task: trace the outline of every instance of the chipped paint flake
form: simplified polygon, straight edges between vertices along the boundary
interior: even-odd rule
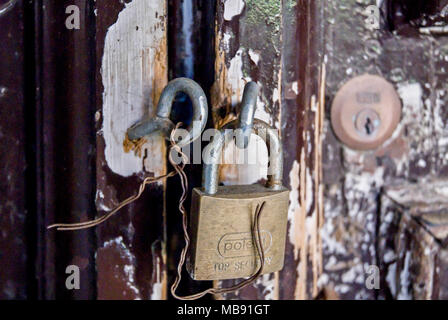
[[[156,282],[153,283],[151,297],[150,295],[150,300],[162,300],[163,298],[164,283],[162,280],[163,276],[162,278],[160,267],[161,263],[159,256],[158,258],[157,256],[155,265],[156,271],[155,269],[156,277]]]
[[[254,65],[258,65],[258,63],[260,60],[260,54],[257,52],[251,49],[250,48],[248,52],[250,59],[256,64]]]
[[[299,174],[300,166],[296,159],[293,163],[292,168],[289,174],[290,184],[291,189],[289,195],[289,199],[290,201],[288,215],[288,220],[290,224],[290,227],[288,231],[289,241],[292,245],[296,243],[296,212],[300,211],[299,194]],[[298,258],[298,250],[294,250],[294,259],[297,260]]]
[[[105,39],[104,52],[102,59],[101,74],[104,88],[103,97],[103,124],[102,131],[105,143],[105,158],[109,167],[113,172],[122,176],[129,176],[144,170],[151,172],[156,176],[163,174],[165,169],[165,158],[164,145],[161,138],[151,138],[144,147],[144,152],[150,160],[146,161],[131,153],[125,153],[123,149],[123,143],[127,129],[145,116],[152,116],[160,93],[166,82],[166,37],[165,18],[166,12],[165,3],[158,1],[135,0],[126,4],[124,9],[120,13],[116,22],[109,28]]]
[[[104,252],[104,249],[110,249],[118,252],[122,259],[122,261],[126,261],[126,265],[115,265],[113,271],[114,269],[114,277],[120,281],[120,282],[124,282],[125,286],[134,293],[135,297],[134,299],[139,300],[141,299],[141,295],[139,290],[136,285],[135,278],[135,267],[136,261],[135,257],[125,243],[122,236],[120,236],[115,238],[108,241],[104,242],[100,251]]]
[[[230,21],[232,20],[232,18],[241,14],[245,6],[245,2],[242,0],[226,0],[224,3],[224,12],[223,16],[225,20]]]

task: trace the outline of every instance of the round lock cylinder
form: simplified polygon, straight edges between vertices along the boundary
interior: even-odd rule
[[[337,137],[346,145],[351,148],[358,150],[368,150],[375,149],[382,145],[392,134],[396,128],[401,118],[401,101],[393,85],[380,76],[366,74],[361,76],[356,77],[350,80],[339,89],[333,101],[331,109],[331,121],[333,129]]]

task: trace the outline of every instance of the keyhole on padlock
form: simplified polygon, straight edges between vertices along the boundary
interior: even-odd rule
[[[373,132],[374,128],[371,120],[368,116],[366,119],[365,128],[367,135],[369,135]]]
[[[358,132],[364,136],[371,136],[375,134],[377,130],[380,125],[380,120],[379,116],[374,110],[370,109],[365,109],[363,110],[357,114],[355,121],[355,126]]]

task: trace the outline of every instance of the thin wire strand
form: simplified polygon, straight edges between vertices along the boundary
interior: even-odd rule
[[[198,299],[208,294],[221,294],[234,292],[243,288],[256,281],[263,271],[265,256],[260,233],[260,216],[263,210],[265,203],[257,204],[254,217],[254,222],[252,228],[252,234],[256,244],[257,252],[260,258],[260,266],[253,276],[231,287],[225,288],[211,288],[198,293],[186,296],[177,296],[176,291],[182,278],[181,275],[190,244],[190,238],[188,232],[188,215],[184,207],[184,203],[187,197],[188,185],[188,180],[184,168],[188,160],[187,156],[183,153],[180,147],[176,144],[174,139],[176,130],[180,127],[181,123],[178,123],[171,133],[170,139],[171,145],[169,153],[169,161],[175,170],[165,175],[157,177],[148,177],[140,184],[138,193],[128,198],[122,202],[110,212],[96,219],[84,222],[67,224],[63,223],[54,224],[47,227],[47,229],[51,229],[55,228],[59,231],[69,231],[85,229],[99,225],[113,216],[121,209],[131,203],[139,199],[148,184],[163,180],[179,174],[183,192],[179,200],[179,204],[178,208],[182,216],[182,222],[185,244],[180,256],[180,260],[177,269],[177,275],[175,280],[171,287],[171,293],[176,299],[183,300],[193,300]],[[179,165],[173,158],[173,151],[178,152],[181,156],[182,161]]]
[[[147,185],[159,181],[161,181],[174,176],[179,173],[177,171],[173,171],[167,174],[157,177],[146,177],[140,185],[138,193],[134,195],[129,197],[120,203],[111,211],[96,219],[84,222],[74,223],[61,223],[53,224],[47,227],[47,229],[52,229],[56,228],[56,230],[61,231],[69,231],[80,230],[90,228],[98,225],[104,222],[116,214],[119,210],[140,198],[144,191]],[[183,161],[181,166],[179,167],[182,172],[185,165],[187,159],[185,154],[182,153],[180,147],[178,147],[174,140],[174,134],[177,129],[183,124],[179,122],[172,131],[171,138],[171,146],[170,150],[175,149],[179,152],[182,156]]]

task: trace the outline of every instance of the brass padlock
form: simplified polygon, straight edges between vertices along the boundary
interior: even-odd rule
[[[266,185],[256,184],[252,185],[218,186],[218,170],[224,142],[232,138],[233,131],[224,129],[236,129],[239,123],[235,120],[224,128],[220,132],[206,148],[204,153],[209,156],[203,170],[203,187],[193,189],[190,222],[190,230],[192,237],[191,249],[187,265],[187,269],[194,280],[215,280],[232,279],[252,276],[259,268],[261,264],[252,230],[256,206],[265,203],[262,215],[260,217],[259,231],[264,254],[264,263],[262,274],[278,271],[283,269],[287,226],[287,218],[289,195],[289,190],[282,185],[283,163],[282,145],[276,131],[263,121],[254,120],[252,129],[254,133],[262,137],[268,147],[270,167],[268,169],[268,177]]]

